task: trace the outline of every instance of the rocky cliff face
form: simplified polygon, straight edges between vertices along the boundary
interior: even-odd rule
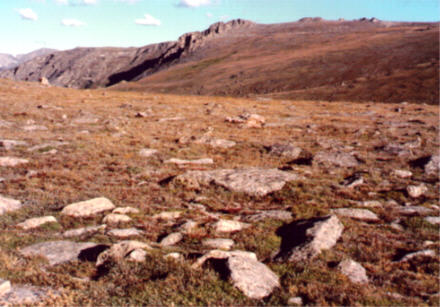
[[[252,22],[238,19],[225,23],[221,22],[214,24],[202,32],[193,32],[182,35],[177,41],[160,43],[138,48],[77,48],[73,50],[54,52],[46,56],[38,57],[15,68],[0,72],[0,77],[26,81],[37,81],[43,77],[47,78],[51,84],[59,86],[79,88],[93,88],[113,85],[123,81],[135,81],[181,61],[195,50],[201,47],[208,41],[216,37],[253,26]]]

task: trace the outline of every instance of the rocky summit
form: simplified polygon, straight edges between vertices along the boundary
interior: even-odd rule
[[[375,20],[329,22],[312,18],[287,25],[260,25],[243,21],[214,24],[209,31],[187,34],[178,41],[132,49],[77,49],[40,57],[18,67],[14,77],[32,79],[40,74],[48,73],[49,84],[0,80],[0,305],[11,306],[148,306],[250,306],[325,305],[348,306],[438,306],[440,249],[439,158],[439,108],[423,95],[411,96],[418,84],[427,88],[439,57],[425,41],[438,31],[429,24],[388,24]],[[278,59],[284,70],[272,68],[281,79],[291,68],[301,73],[302,93],[311,90],[304,85],[316,86],[314,97],[320,97],[326,86],[319,83],[332,59],[339,59],[337,48],[330,52],[327,43],[344,44],[356,40],[345,53],[344,66],[335,63],[332,69],[332,100],[339,98],[342,81],[347,94],[340,102],[315,98],[306,101],[262,94],[272,85],[280,94],[292,91],[278,79],[256,86],[249,97],[173,95],[150,91],[120,91],[122,83],[109,89],[104,87],[125,79],[151,78],[174,71],[173,87],[181,89],[197,69],[209,86],[212,72],[228,94],[228,83],[242,87],[245,96],[252,69],[244,64],[255,63],[259,75],[267,75],[258,66],[272,61],[273,49],[283,48],[284,57]],[[400,80],[388,103],[349,99],[354,91],[364,98],[362,88],[366,86],[375,98],[385,97],[374,86],[379,83],[387,89],[389,79]],[[260,45],[260,39],[278,40],[293,33],[295,39],[267,45],[264,62],[254,62],[253,49],[242,50],[240,46]],[[359,45],[376,56],[360,58],[366,65],[343,73],[345,80],[339,79],[339,69],[354,61]],[[239,63],[227,64],[228,59],[204,58],[199,52],[221,51],[232,44],[228,54]],[[308,61],[288,53],[304,44],[310,48]],[[396,61],[406,57],[405,65],[381,72],[390,57]],[[219,70],[240,69],[245,73],[231,72],[223,85],[216,64],[226,65]],[[270,31],[267,39],[254,35],[259,31]],[[77,77],[87,68],[91,79]],[[100,87],[93,90],[58,87]],[[111,59],[112,52],[120,52],[119,60]],[[387,52],[391,53],[378,62],[374,59]],[[322,70],[322,75],[312,77],[315,69]],[[392,103],[401,94],[407,99]],[[410,70],[413,82],[406,82]],[[418,38],[415,50],[413,39]]]

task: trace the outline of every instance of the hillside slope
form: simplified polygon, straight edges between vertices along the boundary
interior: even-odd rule
[[[297,22],[267,25],[237,19],[227,23],[216,23],[204,31],[184,34],[177,41],[151,45],[139,48],[80,48],[51,54],[23,64],[17,68],[0,73],[0,77],[28,81],[36,81],[45,76],[53,85],[80,88],[92,88],[114,86],[118,90],[150,91],[163,93],[231,96],[240,97],[265,96],[284,99],[367,101],[398,102],[405,101],[435,104],[439,102],[439,23],[409,23],[383,22],[376,19],[364,19],[353,21],[328,21],[317,18],[305,18]]]

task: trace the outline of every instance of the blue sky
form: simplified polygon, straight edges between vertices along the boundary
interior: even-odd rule
[[[439,0],[0,0],[0,53],[9,53],[13,54],[26,53],[39,48],[70,49],[79,46],[87,47],[108,46],[139,46],[177,39],[182,33],[204,29],[214,22],[242,18],[261,23],[274,23],[295,21],[303,17],[322,17],[326,19],[344,18],[349,20],[364,17],[393,21],[439,21]]]

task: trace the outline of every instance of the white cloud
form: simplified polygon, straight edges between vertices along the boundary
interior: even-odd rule
[[[206,15],[208,18],[212,18],[213,16],[213,14],[209,12],[207,12]]]
[[[134,4],[140,1],[141,0],[114,0],[115,2],[119,2],[131,4]]]
[[[98,0],[54,0],[56,3],[64,5],[70,5],[74,6],[83,5],[93,5],[97,4]]]
[[[85,23],[79,20],[75,19],[63,19],[61,22],[62,25],[66,26],[77,27],[84,26],[85,24]]]
[[[18,11],[21,17],[24,19],[36,21],[38,18],[38,16],[33,10],[29,8],[24,8],[26,9],[19,9]]]
[[[140,19],[136,19],[135,22],[136,24],[141,25],[158,26],[162,25],[161,24],[161,21],[152,16],[148,14],[146,14],[145,13],[144,18]]]
[[[187,7],[199,7],[205,5],[207,5],[211,4],[211,0],[180,0],[180,3],[179,1],[178,6]]]
[[[70,2],[68,0],[54,0],[55,2],[59,4],[64,4],[66,5]]]

